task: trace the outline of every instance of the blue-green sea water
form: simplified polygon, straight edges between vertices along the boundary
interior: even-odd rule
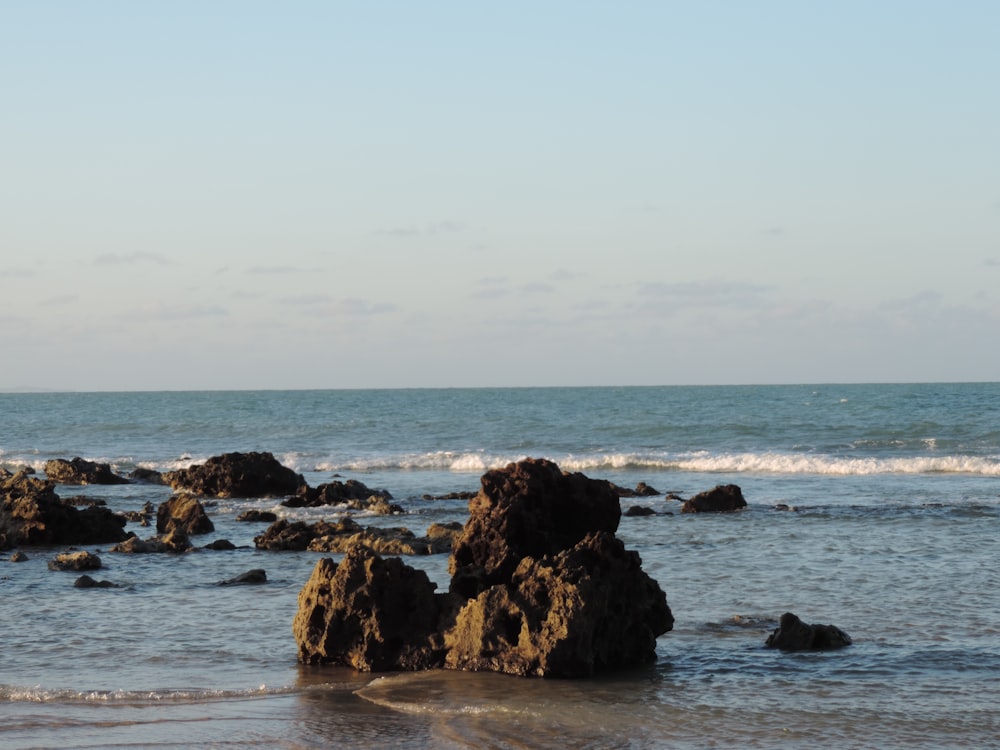
[[[194,540],[197,545],[225,537],[239,547],[233,551],[198,550],[180,555],[124,555],[94,546],[105,566],[92,575],[119,585],[110,589],[74,589],[75,573],[50,571],[46,563],[63,548],[21,548],[30,559],[16,563],[0,552],[0,748],[226,747],[311,748],[543,748],[1000,747],[1000,383],[698,387],[0,394],[0,466],[10,470],[76,456],[111,464],[121,474],[142,467],[168,471],[229,451],[269,451],[315,486],[337,475],[390,491],[407,516],[357,518],[361,524],[406,526],[421,535],[431,523],[466,519],[466,501],[425,498],[478,488],[482,472],[528,456],[551,458],[563,468],[631,487],[642,481],[659,490],[653,498],[622,498],[622,506],[647,505],[656,515],[622,518],[618,534],[667,593],[676,628],[659,639],[656,664],[587,680],[544,680],[445,672],[376,675],[298,664],[291,629],[297,595],[321,553],[257,551],[252,541],[267,525],[235,521],[240,512],[253,507],[308,521],[343,516],[345,508],[290,509],[271,499],[212,500],[207,507],[217,531]],[[844,629],[855,641],[847,650],[787,655],[762,646],[784,611]],[[155,484],[56,488],[62,496],[92,496],[121,512],[164,501],[171,491]],[[733,515],[681,515],[677,500],[726,482],[740,485],[750,507]],[[407,559],[446,589],[447,555]],[[268,584],[222,588],[215,584],[252,568],[265,568]],[[144,539],[155,530],[128,525]]]

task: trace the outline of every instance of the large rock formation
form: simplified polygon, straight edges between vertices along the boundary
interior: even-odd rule
[[[86,545],[121,541],[127,537],[124,527],[126,519],[104,507],[94,506],[79,510],[62,502],[54,490],[54,481],[35,479],[22,470],[15,475],[0,479],[0,550],[20,545],[30,546],[62,544],[71,545]]]
[[[200,496],[249,498],[276,497],[295,494],[306,484],[302,476],[281,464],[268,452],[252,452],[248,453],[230,453],[209,458],[205,463],[162,474],[164,480],[173,490],[184,490]]]
[[[46,462],[44,469],[47,478],[59,484],[74,485],[87,485],[91,484],[104,485],[129,484],[130,480],[113,472],[109,464],[92,462],[76,456],[73,460],[53,459]]]
[[[581,676],[654,660],[656,638],[672,628],[673,619],[663,591],[641,568],[641,559],[614,536],[621,513],[617,494],[609,483],[563,472],[549,460],[529,459],[483,475],[481,492],[470,502],[470,518],[456,544],[450,564],[452,579],[449,594],[437,594],[424,573],[403,565],[398,559],[385,560],[362,546],[353,546],[339,565],[330,559],[320,560],[302,591],[293,628],[303,663],[334,662],[365,670],[407,670],[442,667],[466,670],[488,670],[535,676]]]

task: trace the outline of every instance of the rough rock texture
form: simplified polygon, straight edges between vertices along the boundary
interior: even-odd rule
[[[292,626],[302,663],[324,662],[347,665],[362,671],[413,670],[439,666],[442,662],[442,644],[438,631],[444,598],[437,596],[425,572],[406,566],[397,558],[383,559],[361,546],[350,549],[339,565],[329,558],[320,559],[298,597],[299,607]]]
[[[252,509],[243,512],[238,515],[235,520],[242,522],[261,522],[272,523],[278,520],[277,516],[274,512]]]
[[[278,462],[270,452],[250,452],[246,453],[230,453],[210,458],[203,464],[163,474],[163,479],[173,490],[185,490],[199,496],[252,498],[267,497],[278,497],[297,493],[305,484],[303,477]]]
[[[176,553],[185,552],[194,548],[184,530],[178,527],[163,536],[159,536],[144,540],[134,535],[112,547],[111,552],[134,554],[153,553]]]
[[[851,645],[852,641],[849,635],[835,626],[831,625],[807,624],[801,621],[798,616],[790,612],[782,615],[779,622],[779,627],[770,634],[765,644],[767,647],[780,649],[784,651],[823,650],[835,649]]]
[[[176,529],[180,529],[190,536],[214,531],[214,524],[207,515],[201,503],[194,497],[188,494],[179,494],[172,497],[160,505],[157,512],[156,529],[159,534],[167,534]]]
[[[0,550],[18,546],[31,546],[61,544],[72,545],[84,545],[116,542],[126,538],[124,518],[103,507],[91,507],[81,510],[63,504],[54,490],[54,482],[35,478],[22,471],[0,480]]]
[[[276,550],[307,550],[319,552],[345,552],[353,546],[360,545],[380,554],[403,555],[420,555],[444,553],[451,550],[453,537],[448,534],[437,532],[432,536],[419,537],[404,527],[387,528],[363,527],[352,519],[346,517],[335,523],[321,521],[310,524],[303,522],[290,522],[284,519],[275,522],[265,532],[254,539],[255,546],[261,549]]]
[[[460,610],[454,627],[446,634],[446,667],[465,670],[489,670],[521,675],[588,676],[608,669],[654,661],[657,636],[672,629],[673,617],[660,586],[642,571],[638,553],[625,550],[623,543],[608,532],[595,532],[556,556],[522,559],[509,585],[493,585]]]
[[[619,498],[611,484],[601,480],[592,480],[580,473],[563,473],[554,462],[543,459],[528,459],[482,475],[480,492],[470,502],[470,517],[454,549],[449,570],[452,575],[451,590],[470,599],[493,584],[508,582],[522,558],[555,554],[574,545],[590,532],[601,531],[613,533],[617,530],[621,515]]]
[[[76,551],[57,554],[48,564],[49,570],[72,571],[95,570],[102,568],[102,561],[98,555],[85,551]]]
[[[681,509],[681,513],[730,512],[740,510],[748,506],[738,485],[720,485],[710,490],[697,494],[684,502]]]
[[[109,464],[92,462],[75,456],[72,460],[58,459],[53,459],[46,462],[44,469],[47,478],[59,484],[76,485],[87,485],[91,484],[104,485],[129,484],[130,480],[113,472]]]
[[[549,461],[529,459],[482,476],[482,490],[470,504],[471,517],[462,529],[445,529],[460,536],[449,565],[453,573],[449,594],[437,594],[424,573],[403,565],[398,559],[384,560],[361,545],[352,546],[339,566],[330,559],[320,560],[302,591],[293,628],[302,662],[334,662],[365,670],[405,670],[443,667],[467,670],[489,670],[532,676],[582,676],[654,660],[656,638],[672,628],[673,619],[664,594],[656,582],[643,572],[638,554],[627,550],[614,534],[620,517],[619,498],[607,481],[590,480],[580,474],[565,474]]]
[[[387,503],[393,497],[387,490],[372,490],[359,481],[351,479],[344,482],[336,481],[322,484],[315,488],[303,486],[296,495],[281,502],[284,507],[318,507],[328,505],[345,505],[356,510],[367,510],[382,507],[390,509],[385,512],[402,513],[403,509],[399,506]]]

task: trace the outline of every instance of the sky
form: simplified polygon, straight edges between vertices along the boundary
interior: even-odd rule
[[[0,0],[0,389],[141,390],[972,381],[1000,379],[1000,3],[973,0],[616,2],[411,2]]]

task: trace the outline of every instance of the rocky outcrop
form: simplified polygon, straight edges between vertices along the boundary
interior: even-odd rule
[[[124,518],[103,507],[95,506],[80,510],[64,504],[54,490],[54,481],[33,478],[25,472],[18,473],[0,480],[0,549],[7,549],[15,546],[64,545],[84,545],[116,542],[126,538]]]
[[[184,530],[180,528],[175,528],[167,534],[144,540],[134,535],[112,547],[111,552],[131,554],[164,553],[182,553],[193,549],[190,539]]]
[[[194,535],[214,532],[214,524],[206,513],[203,506],[194,496],[187,494],[179,494],[172,497],[160,505],[157,512],[156,529],[159,534],[168,534],[176,529],[180,529],[189,535]]]
[[[788,612],[781,616],[778,628],[769,635],[765,643],[766,647],[789,651],[816,650],[828,650],[840,648],[851,645],[852,640],[848,634],[835,626],[831,625],[805,624],[795,614]]]
[[[282,519],[271,525],[265,532],[254,539],[255,544],[259,549],[278,550],[306,550],[318,552],[342,553],[355,546],[362,546],[379,554],[400,555],[423,555],[444,553],[451,550],[453,535],[439,531],[420,538],[404,527],[385,528],[373,527],[363,527],[352,519],[346,517],[337,522],[320,521],[310,524]]]
[[[362,546],[351,546],[340,565],[329,559],[320,560],[301,594],[293,628],[302,662],[337,662],[365,670],[406,670],[442,667],[465,670],[488,670],[531,676],[579,676],[644,663],[654,659],[656,638],[672,628],[673,618],[661,587],[642,570],[639,554],[627,550],[615,534],[620,516],[619,498],[609,483],[562,472],[550,461],[529,459],[482,476],[480,493],[470,502],[470,518],[461,531],[450,561],[452,580],[448,594],[438,594],[423,572],[405,566],[397,559],[385,560]]]
[[[404,513],[400,506],[389,503],[393,496],[388,491],[371,489],[359,481],[351,479],[344,482],[336,481],[322,484],[315,488],[303,486],[296,495],[281,502],[284,507],[317,507],[331,505],[344,505],[355,510],[370,510],[381,514]]]
[[[235,520],[242,522],[257,522],[272,523],[278,520],[277,516],[274,512],[251,509],[243,512],[238,515]]]
[[[470,599],[493,584],[509,582],[514,571],[524,557],[539,557],[569,549],[589,533],[600,531],[616,532],[621,516],[619,498],[611,484],[605,481],[590,479],[580,473],[563,473],[554,462],[543,459],[527,459],[502,469],[488,472],[481,478],[481,490],[469,503],[470,516],[461,538],[456,543],[449,568],[452,575],[451,590]]]
[[[739,486],[732,484],[727,485],[720,485],[710,490],[697,494],[684,502],[681,509],[681,513],[732,512],[746,508],[747,504]]]
[[[384,559],[364,547],[358,546],[351,549],[339,564],[328,558],[320,560],[298,598],[298,610],[293,623],[300,661],[307,664],[328,663],[347,665],[362,671],[413,670],[429,668],[443,664],[443,643],[439,630],[442,613],[448,609],[447,597],[438,596],[425,572],[404,565],[399,558]]]
[[[59,484],[74,485],[106,485],[129,484],[130,480],[113,472],[109,464],[92,462],[75,456],[72,460],[54,459],[47,461],[44,467],[44,472],[47,478]]]
[[[295,494],[306,484],[302,476],[281,464],[268,452],[251,452],[247,453],[230,453],[210,458],[203,464],[191,466],[185,469],[163,473],[163,479],[172,489],[206,497],[245,498],[278,497]]]

